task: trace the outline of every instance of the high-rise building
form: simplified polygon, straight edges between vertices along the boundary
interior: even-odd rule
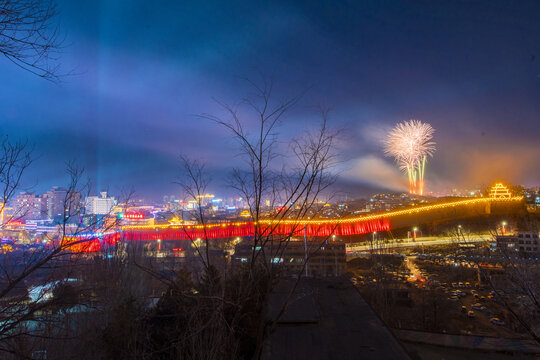
[[[67,190],[63,188],[59,187],[53,187],[51,190],[44,194],[44,198],[46,199],[47,217],[50,219],[53,219],[58,216],[62,216],[64,209],[64,203],[66,199],[67,194]]]
[[[56,218],[66,215],[72,217],[79,213],[79,210],[81,206],[81,197],[80,193],[73,191],[69,191],[61,187],[54,187],[42,196],[46,202],[46,214],[47,218],[53,220]]]
[[[86,212],[89,215],[106,215],[111,213],[116,203],[115,197],[108,197],[106,192],[100,192],[100,196],[91,196],[87,197],[85,202]]]
[[[46,203],[44,200],[44,198],[36,195],[25,192],[21,192],[13,201],[13,219],[25,221],[26,220],[37,220],[41,219],[46,216]]]

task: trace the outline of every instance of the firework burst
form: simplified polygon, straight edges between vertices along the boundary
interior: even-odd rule
[[[402,170],[407,173],[409,182],[409,191],[413,194],[417,193],[423,196],[424,188],[424,177],[426,161],[428,156],[432,156],[435,150],[435,143],[431,141],[434,131],[432,126],[417,120],[411,120],[397,124],[389,133],[384,142],[384,151],[387,156],[393,157]]]

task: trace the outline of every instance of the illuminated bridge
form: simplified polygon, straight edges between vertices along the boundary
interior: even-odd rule
[[[263,234],[274,234],[300,236],[306,235],[310,237],[345,236],[358,235],[405,227],[414,224],[432,221],[443,221],[490,214],[499,207],[518,206],[522,203],[522,197],[493,198],[486,197],[446,202],[422,206],[371,215],[338,219],[292,220],[259,220],[259,232]],[[132,241],[165,240],[175,240],[214,239],[234,237],[245,237],[255,235],[255,223],[250,221],[240,222],[218,223],[204,225],[162,225],[124,226],[122,230],[124,239]]]
[[[512,197],[496,198],[486,197],[470,199],[449,201],[435,204],[420,206],[378,214],[338,219],[284,220],[263,220],[259,221],[258,231],[264,235],[268,234],[317,237],[362,235],[373,232],[380,232],[402,228],[417,224],[440,221],[448,221],[496,213],[510,209],[521,209],[523,204],[523,197]],[[202,225],[157,225],[123,226],[121,232],[110,232],[106,234],[96,235],[88,234],[72,239],[77,245],[72,247],[73,251],[98,251],[116,243],[121,239],[129,241],[138,241],[216,239],[254,236],[256,229],[256,224],[252,221],[217,223]]]

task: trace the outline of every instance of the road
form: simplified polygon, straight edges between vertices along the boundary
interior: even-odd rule
[[[421,238],[417,238],[416,241],[390,242],[387,243],[377,242],[372,245],[370,244],[362,243],[362,245],[352,244],[348,244],[346,248],[347,253],[349,254],[361,252],[369,252],[373,250],[386,249],[402,248],[422,246],[440,245],[456,243],[456,238],[444,237],[423,237]],[[492,239],[488,236],[468,239],[462,244],[485,242]]]

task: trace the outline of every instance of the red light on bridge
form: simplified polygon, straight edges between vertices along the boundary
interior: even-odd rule
[[[179,252],[183,251],[183,249],[181,248],[173,248],[172,251]]]

